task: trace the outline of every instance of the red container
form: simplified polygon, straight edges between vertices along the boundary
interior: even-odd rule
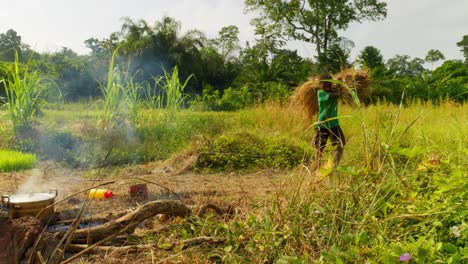
[[[148,193],[147,184],[138,184],[134,185],[131,185],[129,189],[130,194],[131,198],[138,199],[145,199],[148,197]]]

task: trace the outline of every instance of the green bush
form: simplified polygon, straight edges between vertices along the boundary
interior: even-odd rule
[[[191,104],[193,108],[202,110],[223,111],[233,111],[242,109],[249,106],[253,105],[254,101],[254,97],[253,95],[246,86],[237,89],[230,87],[226,89],[222,92],[215,90],[211,85],[205,85],[201,96],[197,96],[192,100]]]
[[[287,137],[262,135],[257,132],[241,132],[224,134],[205,144],[200,150],[200,155],[195,167],[200,170],[208,169],[217,171],[226,170],[240,170],[245,169],[268,168],[290,169],[295,167],[302,162],[309,160],[311,151],[310,146],[304,144]]]

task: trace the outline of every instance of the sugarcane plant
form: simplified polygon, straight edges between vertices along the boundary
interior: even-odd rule
[[[104,98],[100,99],[101,107],[98,111],[99,115],[98,120],[98,125],[105,130],[112,129],[125,124],[126,121],[130,121],[134,125],[136,124],[138,112],[138,95],[143,86],[141,84],[134,82],[134,76],[127,72],[123,72],[119,67],[114,67],[117,50],[115,50],[109,63],[109,67],[106,85],[101,85],[100,87]]]
[[[13,65],[13,69],[8,71],[9,73],[7,78],[2,78],[0,80],[4,85],[6,93],[6,103],[13,125],[15,135],[18,136],[32,128],[34,117],[39,110],[40,97],[46,87],[45,79],[41,77],[38,71],[36,70],[30,72],[26,67],[22,73],[20,70],[20,65],[17,52],[15,55],[15,61]]]
[[[168,112],[170,120],[174,118],[176,112],[180,110],[183,106],[185,98],[184,91],[189,81],[193,75],[191,75],[182,83],[179,77],[178,69],[176,65],[171,74],[164,69],[164,76],[159,84],[160,87],[164,93],[164,98],[165,108]]]

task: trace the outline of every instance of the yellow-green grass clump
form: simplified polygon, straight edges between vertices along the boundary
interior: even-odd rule
[[[6,172],[23,170],[32,168],[36,165],[37,161],[35,154],[23,153],[17,151],[9,150],[0,150],[0,172]]]

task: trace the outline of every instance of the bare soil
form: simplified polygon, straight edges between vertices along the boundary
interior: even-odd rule
[[[113,198],[93,201],[90,209],[87,213],[87,217],[111,217],[126,212],[147,201],[162,199],[179,199],[189,206],[195,207],[202,204],[213,203],[223,206],[234,204],[241,207],[250,203],[256,203],[273,191],[279,183],[279,180],[285,176],[287,172],[272,170],[264,170],[256,172],[237,173],[198,173],[190,171],[180,173],[161,161],[142,165],[85,170],[73,169],[54,162],[43,162],[36,169],[20,172],[0,173],[0,194],[12,194],[32,192],[48,192],[50,188],[58,188],[58,201],[82,190],[95,186],[99,183],[116,180],[115,183],[101,187],[113,191]],[[87,198],[87,191],[62,202],[56,205],[56,210],[64,219],[73,217]],[[145,199],[133,199],[129,193],[130,184],[147,184],[149,196]]]

